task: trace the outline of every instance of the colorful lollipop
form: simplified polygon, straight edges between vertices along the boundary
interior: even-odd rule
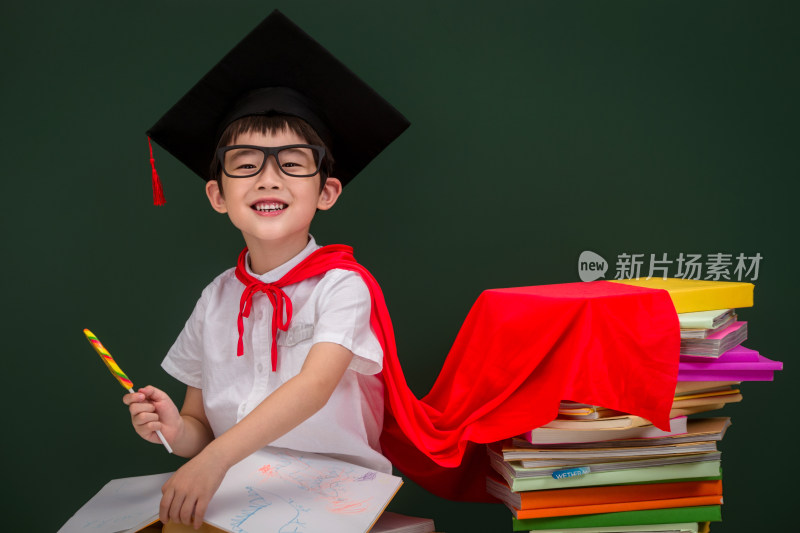
[[[133,393],[133,383],[121,369],[117,364],[109,352],[105,348],[95,335],[89,329],[83,329],[84,333],[86,337],[112,374],[118,381],[128,392]],[[172,453],[172,450],[161,432],[158,429],[156,432],[159,438],[169,453]]]

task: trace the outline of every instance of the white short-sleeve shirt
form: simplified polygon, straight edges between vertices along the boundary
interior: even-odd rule
[[[294,429],[270,444],[301,451],[321,453],[384,472],[391,473],[391,464],[380,452],[379,438],[383,423],[383,382],[378,374],[382,368],[382,349],[370,326],[370,293],[359,274],[336,269],[283,288],[292,303],[293,313],[289,331],[278,331],[277,372],[271,371],[271,304],[265,293],[254,293],[250,316],[244,319],[244,355],[236,356],[238,337],[237,320],[240,301],[244,286],[235,276],[234,269],[228,269],[207,286],[185,326],[161,365],[169,374],[187,385],[202,389],[205,412],[215,436],[222,434],[244,417],[287,380],[298,374],[312,345],[318,342],[334,342],[350,350],[355,356],[341,381],[324,407]],[[319,247],[312,237],[304,250],[284,265],[262,275],[250,274],[265,282],[275,282]]]

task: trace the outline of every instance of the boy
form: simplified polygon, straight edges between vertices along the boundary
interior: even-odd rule
[[[399,365],[390,318],[377,283],[353,258],[349,248],[337,245],[318,248],[307,232],[315,211],[333,207],[345,184],[409,125],[401,115],[287,19],[275,12],[215,67],[149,131],[155,140],[207,181],[206,192],[213,208],[228,215],[248,244],[235,269],[225,272],[208,286],[162,366],[188,386],[181,413],[163,392],[151,387],[125,397],[138,433],[154,443],[159,428],[178,454],[194,457],[165,485],[160,518],[199,525],[208,502],[229,466],[266,444],[328,454],[388,472],[390,462],[419,485],[442,497],[486,502],[485,480],[490,468],[483,444],[509,438],[551,421],[562,398],[609,407],[648,418],[668,427],[677,363],[678,329],[672,302],[665,291],[636,290],[605,282],[502,290],[480,298],[470,312],[430,393],[418,400],[408,388]],[[619,336],[617,324],[638,317],[630,335]],[[585,370],[602,367],[587,380]]]
[[[324,270],[308,278],[308,265],[335,247],[320,248],[308,232],[316,210],[328,210],[336,203],[344,185],[408,125],[405,119],[327,52],[276,11],[237,46],[150,130],[151,137],[207,180],[206,193],[213,209],[226,215],[242,233],[246,246],[236,267],[218,276],[204,291],[187,324],[162,363],[165,370],[188,386],[181,411],[166,394],[151,385],[125,397],[137,434],[154,443],[159,428],[178,455],[192,458],[164,485],[160,519],[200,527],[208,503],[229,467],[267,444],[322,453],[390,473],[391,463],[382,455],[378,441],[383,423],[382,347],[370,327],[370,292],[361,277],[351,270]]]

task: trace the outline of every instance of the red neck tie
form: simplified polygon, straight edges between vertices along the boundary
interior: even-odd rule
[[[277,371],[277,336],[278,330],[287,331],[292,319],[292,302],[282,288],[332,269],[337,259],[355,262],[352,253],[352,248],[345,245],[330,245],[319,248],[307,257],[276,282],[266,283],[249,274],[246,267],[247,248],[243,249],[239,256],[235,272],[236,277],[245,285],[240,301],[240,305],[237,323],[238,333],[237,357],[244,354],[243,344],[244,318],[249,317],[252,305],[252,298],[255,293],[260,292],[266,294],[272,305],[271,332],[272,336],[271,355],[272,370]]]

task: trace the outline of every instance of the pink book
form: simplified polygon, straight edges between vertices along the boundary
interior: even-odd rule
[[[783,367],[782,362],[771,360],[761,355],[756,351],[740,345],[727,351],[717,358],[681,356],[679,366],[678,381],[773,381],[774,371],[781,371]]]
[[[747,339],[747,321],[736,321],[729,326],[703,339],[681,339],[680,352],[682,358],[687,355],[696,356],[701,356],[717,358],[722,354],[740,344]]]

